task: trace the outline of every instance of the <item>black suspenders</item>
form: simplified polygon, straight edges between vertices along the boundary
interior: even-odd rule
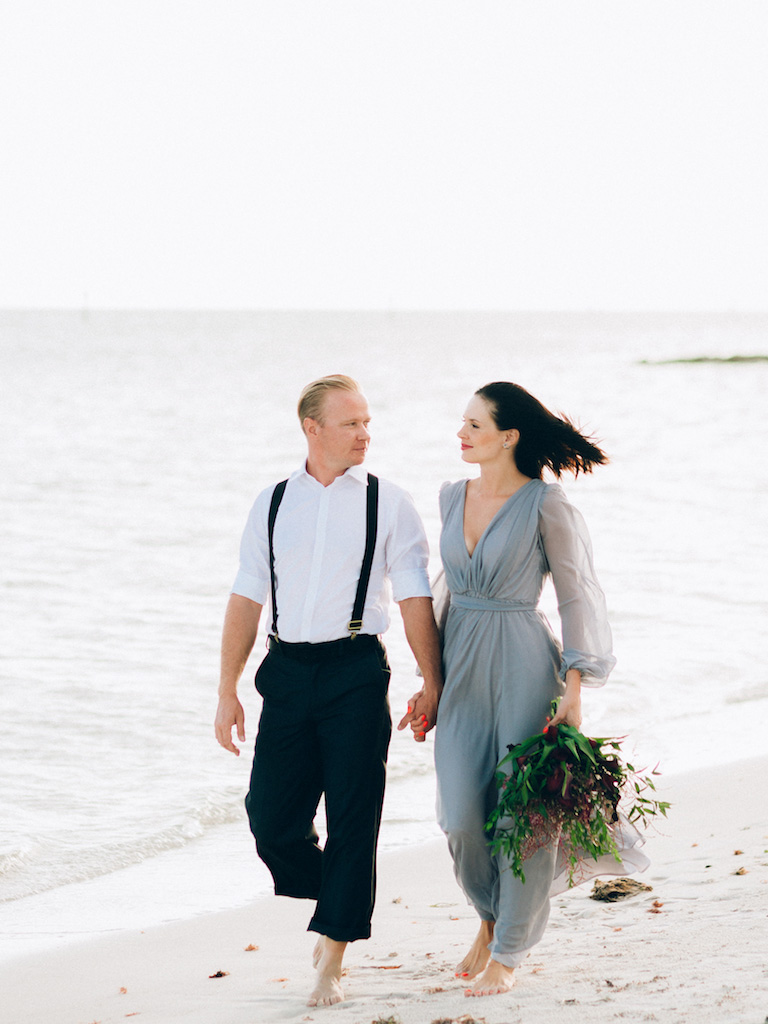
[[[356,637],[363,625],[363,612],[369,581],[372,564],[377,533],[378,507],[378,478],[368,473],[366,524],[366,545],[352,613],[352,617],[347,626],[352,638]]]
[[[273,543],[274,527],[278,509],[283,497],[287,483],[287,479],[278,483],[275,488],[272,497],[269,511],[268,522],[269,560],[272,606],[272,618],[271,635],[277,638],[277,625],[276,582],[274,567],[274,556]]]
[[[351,618],[347,626],[351,637],[355,638],[362,628],[363,622],[363,613],[371,571],[377,534],[378,512],[378,477],[368,473],[367,480],[366,536],[366,545]],[[284,495],[288,480],[284,480],[276,485],[272,496],[268,518],[269,563],[270,571],[272,606],[272,617],[271,636],[278,640],[277,625],[276,577],[274,566],[274,549],[273,545],[274,529],[278,509]]]

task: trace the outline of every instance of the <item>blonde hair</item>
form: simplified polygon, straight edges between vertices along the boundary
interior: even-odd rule
[[[335,374],[318,379],[305,386],[301,393],[298,404],[298,416],[303,429],[304,419],[310,418],[322,424],[322,414],[326,396],[329,391],[338,390],[356,393],[360,393],[360,388],[357,382],[350,377],[342,374]]]

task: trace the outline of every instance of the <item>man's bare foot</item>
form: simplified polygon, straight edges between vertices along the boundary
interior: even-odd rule
[[[313,956],[313,962],[318,972],[317,983],[308,1001],[308,1006],[330,1006],[342,1001],[344,997],[340,982],[342,971],[342,962],[347,943],[334,941],[326,936],[321,936],[316,945]]]
[[[509,991],[514,986],[514,969],[505,966],[490,958],[487,968],[472,988],[465,990],[465,996],[481,996],[499,994]]]
[[[484,970],[490,957],[488,946],[493,939],[494,927],[494,921],[481,921],[480,929],[468,953],[456,968],[456,977],[463,978],[472,978]]]

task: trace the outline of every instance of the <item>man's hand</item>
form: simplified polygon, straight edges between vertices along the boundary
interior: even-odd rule
[[[410,725],[415,741],[424,743],[426,733],[434,727],[437,717],[438,700],[437,696],[422,689],[410,699],[407,711],[396,728],[400,731]]]
[[[237,696],[237,684],[254,644],[262,606],[240,595],[232,594],[227,605],[222,640],[221,665],[221,679],[219,687],[219,702],[215,720],[215,736],[222,747],[238,756],[241,751],[232,742],[232,728],[236,726],[238,739],[245,742],[244,719],[244,710]]]
[[[443,686],[440,642],[433,614],[431,598],[413,597],[399,602],[407,639],[423,675],[424,683],[422,690],[411,698],[406,714],[398,725],[400,731],[410,724],[416,742],[423,742],[426,734],[435,726],[438,705]]]
[[[239,756],[240,750],[232,741],[232,728],[237,726],[237,736],[240,742],[245,742],[245,721],[244,710],[236,694],[227,694],[220,697],[215,720],[215,731],[216,739],[223,748]]]

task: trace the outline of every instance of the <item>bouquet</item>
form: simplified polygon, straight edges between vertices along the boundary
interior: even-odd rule
[[[572,725],[549,726],[518,745],[510,745],[509,752],[498,765],[495,777],[501,797],[486,824],[486,829],[494,833],[490,846],[508,856],[513,874],[525,882],[523,862],[540,848],[559,840],[567,860],[571,885],[576,865],[590,856],[596,860],[607,854],[621,861],[612,827],[619,821],[619,803],[630,822],[647,824],[656,814],[665,816],[670,804],[654,798],[656,769],[642,777],[632,765],[620,760],[620,740],[588,738]],[[552,715],[558,703],[552,701]]]

